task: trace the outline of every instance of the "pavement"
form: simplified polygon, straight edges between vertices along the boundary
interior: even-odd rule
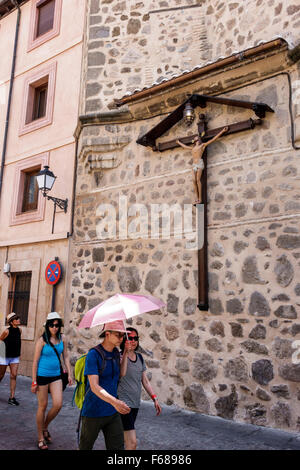
[[[177,407],[163,405],[163,410],[160,416],[156,418],[152,402],[143,401],[139,413],[136,423],[136,427],[138,439],[138,450],[183,450],[187,451],[196,450],[300,450],[300,433],[287,432],[275,429],[234,422],[217,417],[182,410]],[[17,380],[17,389],[16,396],[21,406],[12,406],[7,403],[9,392],[9,374],[6,374],[0,385],[0,450],[37,450],[37,441],[35,417],[37,406],[37,397],[30,392],[31,378],[19,376]],[[49,450],[77,450],[77,439],[76,428],[79,414],[79,410],[71,403],[75,386],[65,389],[63,407],[59,414],[49,427],[53,440]],[[105,450],[104,440],[101,433],[96,442],[94,450]]]

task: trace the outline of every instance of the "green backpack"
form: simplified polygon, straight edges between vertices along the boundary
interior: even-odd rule
[[[87,353],[78,358],[75,364],[74,371],[74,375],[76,383],[76,387],[73,395],[72,404],[76,403],[76,405],[81,411],[83,404],[84,400],[89,387],[88,381],[86,376],[84,375]],[[102,359],[101,370],[99,370],[99,375],[102,374],[106,366],[107,359],[104,348],[99,343],[99,345],[91,349],[96,350],[100,355]],[[119,351],[115,348],[113,349],[114,354],[113,359],[115,359],[120,366],[120,358]]]
[[[76,387],[73,395],[72,406],[75,403],[77,407],[81,410],[82,408],[85,396],[86,384],[86,376],[84,375],[85,365],[87,353],[83,355],[76,361],[74,369],[74,375],[76,383]]]

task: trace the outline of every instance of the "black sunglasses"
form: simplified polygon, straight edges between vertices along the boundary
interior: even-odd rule
[[[49,327],[51,328],[55,327],[58,328],[62,325],[59,323],[55,323],[51,322],[50,324],[49,322]]]
[[[19,316],[15,316],[8,322],[12,322],[16,320],[20,320],[20,317]]]
[[[131,341],[138,341],[139,339],[139,337],[137,336],[128,336],[128,340]]]

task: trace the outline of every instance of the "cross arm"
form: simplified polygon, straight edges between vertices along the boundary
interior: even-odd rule
[[[194,94],[196,95],[191,95],[194,97],[194,101],[202,108],[206,107],[208,101],[209,102],[226,105],[228,106],[232,106],[244,108],[248,109],[252,109],[259,118],[264,118],[266,112],[270,112],[274,113],[274,110],[264,103],[258,102],[244,101],[231,98],[226,98],[222,96],[216,96],[200,95]]]
[[[228,135],[247,130],[252,129],[257,125],[262,125],[262,119],[251,119],[239,122],[213,129],[207,131],[204,136],[201,136],[201,141],[206,142],[211,139],[219,133],[224,127],[228,127],[228,131],[223,135]],[[192,134],[194,135],[183,137],[177,138],[166,142],[162,142],[157,144],[154,150],[162,152],[162,151],[172,149],[178,147],[177,140],[180,140],[183,144],[187,145],[192,144],[195,137],[198,137],[198,134]]]

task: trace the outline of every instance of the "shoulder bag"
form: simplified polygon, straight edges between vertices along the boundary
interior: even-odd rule
[[[63,392],[65,390],[69,380],[68,379],[68,374],[67,372],[63,370],[60,359],[59,355],[56,349],[53,344],[49,341],[50,344],[53,348],[56,354],[59,361],[60,367],[61,376],[63,388]]]

